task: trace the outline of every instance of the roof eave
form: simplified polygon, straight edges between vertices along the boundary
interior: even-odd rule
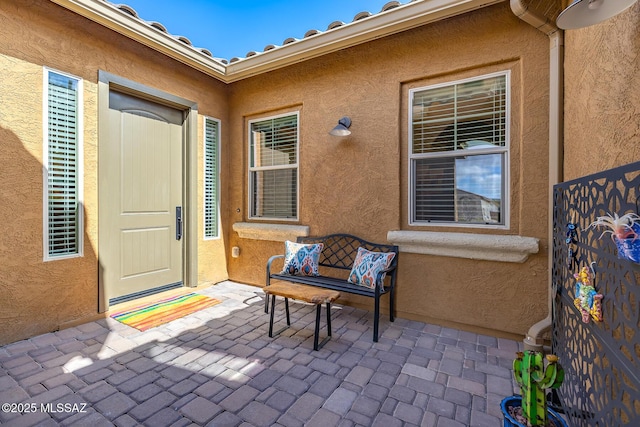
[[[109,3],[101,0],[50,0],[53,2],[82,16],[119,33],[183,63],[193,68],[224,81],[226,73],[225,65],[203,53],[196,48],[188,45],[169,34],[158,30],[143,20],[132,16]]]
[[[383,37],[505,1],[506,0],[416,0],[389,10],[268,50],[226,65],[208,56],[192,46],[187,45],[171,35],[160,31],[138,18],[134,17],[102,0],[51,0],[51,1],[200,71],[224,82],[229,83],[274,70]]]
[[[437,21],[448,18],[491,5],[503,2],[505,0],[415,0],[397,8],[314,35],[231,63],[226,66],[226,81],[231,82],[236,81],[340,50]]]

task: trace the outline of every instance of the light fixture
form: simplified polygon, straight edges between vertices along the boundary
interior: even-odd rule
[[[585,27],[599,23],[608,19],[622,12],[633,5],[638,0],[574,0],[568,7],[561,12],[557,19],[557,26],[562,29],[575,29]]]
[[[343,117],[339,120],[337,125],[329,132],[330,135],[337,136],[347,136],[351,134],[351,131],[349,131],[349,128],[351,124],[351,119],[347,116]]]

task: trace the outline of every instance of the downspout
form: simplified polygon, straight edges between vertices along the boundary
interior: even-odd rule
[[[548,204],[549,208],[548,223],[548,314],[545,318],[530,327],[524,340],[525,349],[543,351],[544,340],[543,335],[551,329],[552,321],[553,288],[552,283],[553,257],[553,185],[563,181],[563,106],[564,102],[563,85],[564,51],[564,33],[547,17],[541,16],[524,5],[522,0],[510,0],[510,5],[513,13],[520,19],[546,34],[550,41],[550,67],[549,72],[550,76],[549,95],[549,191]]]

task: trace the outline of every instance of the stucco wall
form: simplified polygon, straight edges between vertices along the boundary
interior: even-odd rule
[[[0,239],[0,344],[54,330],[70,322],[79,322],[97,315],[98,296],[97,137],[98,133],[97,88],[98,70],[102,70],[198,103],[199,113],[227,121],[227,89],[225,85],[94,23],[45,0],[37,1],[3,0],[0,4],[0,130],[3,166],[0,170],[0,211],[4,230]],[[43,155],[42,102],[43,66],[74,75],[84,79],[84,209],[85,213],[84,256],[72,259],[43,262],[42,159]],[[198,140],[198,282],[216,282],[227,278],[224,239],[202,241],[202,117],[199,117]],[[225,174],[226,165],[223,161],[222,167]]]
[[[283,252],[283,243],[241,238],[231,230],[233,223],[247,221],[247,120],[290,111],[300,111],[300,220],[297,224],[309,226],[311,236],[345,231],[373,241],[385,242],[389,230],[449,231],[516,235],[540,238],[540,251],[522,264],[400,253],[397,308],[399,316],[501,333],[524,334],[531,325],[546,316],[547,297],[548,93],[549,42],[546,36],[516,18],[506,3],[375,41],[232,84],[230,95],[230,180],[228,233],[230,246],[240,246],[241,257],[228,260],[231,279],[258,285],[264,284],[265,263],[270,255]],[[409,88],[439,82],[444,82],[506,69],[512,72],[512,106],[510,154],[511,202],[510,228],[506,230],[412,227],[407,224],[407,94]],[[352,118],[351,137],[340,139],[327,135],[339,118],[346,115]],[[347,296],[348,303],[371,308],[371,300]]]
[[[640,2],[611,19],[590,27],[565,31],[565,156],[564,161],[565,181],[640,160]]]
[[[540,250],[523,264],[401,253],[397,307],[399,316],[503,334],[524,334],[530,325],[546,315],[547,287],[547,226],[548,38],[513,16],[506,3],[310,60],[227,86],[45,0],[30,1],[7,0],[0,3],[0,131],[6,146],[2,156],[8,166],[0,170],[0,213],[5,219],[6,231],[0,239],[0,344],[53,330],[63,325],[88,319],[97,314],[98,238],[97,197],[98,69],[198,103],[198,165],[202,164],[202,115],[222,119],[222,239],[202,241],[202,169],[198,168],[198,282],[215,282],[227,278],[226,261],[231,279],[262,286],[266,259],[283,250],[282,242],[238,238],[232,224],[247,221],[247,120],[290,111],[300,111],[300,220],[296,224],[309,226],[312,236],[343,231],[384,243],[389,230],[408,230],[518,235],[540,239]],[[407,226],[407,96],[409,88],[511,69],[512,91],[510,150],[511,213],[509,230],[413,227]],[[42,255],[42,65],[84,78],[84,163],[85,254],[80,258],[43,263]],[[352,118],[351,137],[338,140],[327,133],[344,114]],[[370,309],[371,300],[347,296],[343,301]],[[240,258],[228,257],[234,245],[241,248]]]

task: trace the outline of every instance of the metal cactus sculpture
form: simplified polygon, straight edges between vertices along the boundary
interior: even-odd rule
[[[547,426],[548,419],[545,389],[554,388],[558,388],[561,384],[564,378],[564,371],[558,362],[558,357],[554,355],[546,355],[547,364],[546,369],[542,352],[531,351],[517,352],[517,358],[513,361],[514,374],[516,381],[521,388],[522,402],[522,414],[527,420],[529,426]]]

